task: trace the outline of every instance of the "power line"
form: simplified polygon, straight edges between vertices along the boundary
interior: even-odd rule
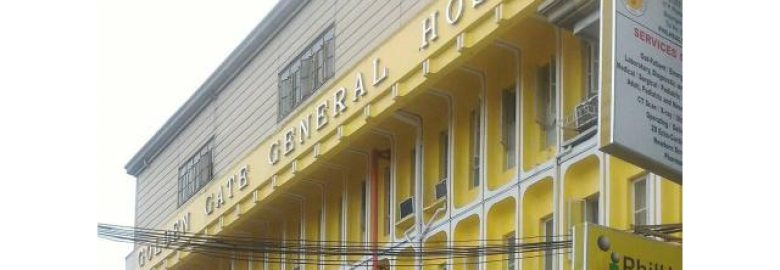
[[[471,263],[486,263],[510,260],[510,256],[497,260],[486,260],[491,256],[539,252],[514,259],[519,259],[568,253],[570,251],[558,252],[558,250],[571,248],[570,235],[536,236],[505,239],[483,239],[448,241],[427,241],[410,243],[415,247],[402,247],[403,242],[378,242],[390,246],[375,249],[369,248],[366,242],[315,240],[303,239],[285,239],[228,235],[200,235],[189,233],[114,225],[98,224],[98,237],[114,241],[145,244],[151,247],[168,249],[195,253],[218,258],[225,258],[252,261],[281,263],[329,265],[344,265],[353,257],[365,257],[377,254],[383,257],[390,257],[396,260],[406,257],[422,262],[461,259],[468,259],[457,264]],[[441,262],[411,265],[441,265]],[[441,246],[436,243],[449,243],[457,245],[449,246]],[[539,239],[555,239],[551,241],[539,241]]]

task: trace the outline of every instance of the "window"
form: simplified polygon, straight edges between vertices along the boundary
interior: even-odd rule
[[[556,141],[556,120],[557,116],[556,95],[556,76],[555,57],[551,57],[550,63],[541,67],[537,70],[536,112],[536,122],[540,125],[543,134],[542,139],[541,148],[544,149],[554,146]]]
[[[502,142],[504,150],[504,170],[509,169],[514,167],[516,163],[516,96],[514,90],[514,86],[502,91]]]
[[[633,225],[647,225],[653,223],[653,218],[652,211],[654,203],[653,189],[652,181],[651,181],[649,175],[645,174],[634,180],[632,184],[633,194]]]
[[[329,79],[335,75],[335,52],[334,29],[332,26],[327,29],[319,36],[298,56],[293,59],[290,64],[279,73],[279,111],[277,121],[280,121],[285,117],[310,96]]]
[[[211,140],[203,146],[179,168],[178,177],[178,206],[182,205],[213,178],[213,165]]]
[[[585,199],[584,209],[584,213],[585,221],[589,223],[595,224],[599,224],[599,193],[595,193],[595,194],[590,196]]]
[[[439,170],[440,180],[448,178],[448,166],[449,154],[448,135],[447,131],[440,132],[439,141],[440,156],[439,163]]]
[[[416,171],[417,160],[416,151],[416,147],[412,148],[410,158],[410,167],[409,188],[409,197],[411,197],[415,196]]]
[[[543,233],[545,241],[549,243],[549,242],[554,241],[554,235],[555,235],[552,216],[550,216],[544,219],[543,219],[542,223]],[[544,251],[543,270],[552,270],[553,268],[554,257],[553,250],[546,248]]]
[[[389,236],[390,230],[390,226],[391,218],[390,220],[391,202],[391,171],[389,166],[384,169],[384,211],[384,234]]]
[[[479,187],[480,183],[481,168],[481,116],[480,112],[481,106],[481,102],[479,102],[475,109],[471,113],[470,123],[471,137],[470,146],[471,158],[470,162],[471,176],[469,188]]]
[[[466,264],[464,268],[468,270],[475,270],[479,269],[479,259],[480,259],[478,251],[475,249],[471,251],[470,250],[470,254],[468,254],[466,260],[465,264]]]
[[[317,235],[316,240],[318,241],[323,240],[322,237],[324,235],[323,228],[324,230],[323,221],[324,223],[323,217],[323,213],[322,208],[318,210],[317,218],[318,217],[317,222],[318,220],[317,229]]]
[[[344,216],[343,197],[339,197],[338,202],[338,241],[339,243],[344,240],[343,234],[344,230],[343,225]]]
[[[517,245],[514,231],[512,231],[504,236],[505,242],[508,248],[507,247],[506,260],[506,270],[515,270],[516,268],[516,250],[515,245]]]
[[[587,41],[583,41],[582,44],[583,52],[583,56],[584,86],[584,99],[587,99],[598,94],[599,66],[599,52],[598,41],[594,42]]]
[[[367,207],[366,202],[367,204],[366,193],[367,188],[366,186],[366,182],[362,180],[361,185],[361,193],[360,224],[361,239],[365,242],[366,242],[367,235],[366,231],[367,215]]]

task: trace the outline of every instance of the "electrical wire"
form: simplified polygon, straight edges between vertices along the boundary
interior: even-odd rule
[[[374,249],[368,247],[368,243],[352,241],[337,241],[298,239],[280,239],[260,237],[228,235],[207,235],[114,225],[98,224],[98,236],[109,240],[147,245],[149,249],[168,249],[194,253],[212,257],[262,262],[328,265],[344,265],[353,257],[367,257],[375,254],[385,257],[392,257],[394,261],[405,257],[409,257],[421,262],[408,266],[427,265],[441,265],[442,263],[424,263],[434,261],[464,259],[537,252],[541,254],[514,257],[517,259],[527,258],[571,252],[553,252],[558,250],[571,248],[570,235],[534,236],[508,239],[484,239],[449,241],[436,241],[414,242],[417,246],[412,248],[399,246],[406,242],[379,242],[390,246]],[[505,256],[508,258],[496,260],[478,260],[474,263],[486,263],[509,260],[512,256]],[[433,243],[457,243],[457,245],[444,247]],[[537,239],[548,239],[551,241],[541,241]],[[462,243],[474,243],[466,246]],[[473,263],[468,261],[458,264]]]

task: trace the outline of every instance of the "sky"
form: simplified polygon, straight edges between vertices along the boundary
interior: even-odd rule
[[[103,0],[98,2],[97,47],[98,51],[97,112],[97,222],[133,226],[135,178],[125,173],[124,165],[208,77],[276,4],[277,0],[228,0],[224,1],[182,0],[153,1],[149,0],[124,1],[116,0]],[[116,270],[125,269],[124,257],[132,250],[132,244],[97,239],[97,269]]]

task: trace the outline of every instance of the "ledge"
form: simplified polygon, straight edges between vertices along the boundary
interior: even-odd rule
[[[395,226],[398,227],[405,229],[409,227],[413,224],[415,219],[414,214],[410,214],[395,223]]]

